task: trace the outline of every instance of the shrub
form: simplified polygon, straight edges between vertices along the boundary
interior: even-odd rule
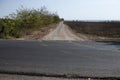
[[[37,29],[45,25],[48,25],[52,23],[58,23],[60,20],[59,16],[57,14],[51,13],[44,7],[43,7],[40,9],[31,9],[23,8],[23,7],[19,9],[15,12],[17,13],[13,13],[8,16],[4,17],[6,18],[0,19],[0,38],[5,38],[9,36],[10,37],[16,38],[27,34],[32,30]]]

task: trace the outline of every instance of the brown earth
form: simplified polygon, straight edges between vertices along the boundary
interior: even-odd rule
[[[76,35],[75,34],[69,27],[70,26],[68,26],[62,22],[60,22],[58,26],[55,28],[57,29],[55,29],[48,34],[49,35],[44,36],[42,40],[65,40],[78,41],[85,41],[86,39],[86,37],[85,36],[81,34],[79,37]]]
[[[70,27],[63,23],[63,21],[58,24],[52,24],[48,26],[45,26],[39,29],[32,32],[28,35],[26,35],[22,37],[17,39],[18,40],[64,40],[79,41],[85,41],[89,39],[85,36],[86,35],[80,34],[79,35],[74,31],[70,28]]]
[[[40,28],[37,30],[32,31],[29,35],[26,35],[20,38],[17,38],[17,40],[40,40],[46,35],[54,29],[55,29],[58,24],[50,24],[52,25],[44,26],[41,28]]]

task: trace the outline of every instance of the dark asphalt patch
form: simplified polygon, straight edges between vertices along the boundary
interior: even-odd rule
[[[92,42],[88,42],[62,41],[23,41],[1,40],[0,43],[0,69],[1,73],[8,73],[6,72],[13,73],[21,74],[25,73],[26,74],[31,73],[44,75],[47,74],[51,75],[52,74],[60,76],[62,75],[72,77],[76,76],[83,77],[100,78],[119,78],[120,76],[120,52],[119,47],[120,45],[116,45],[112,44],[110,45],[107,43]]]

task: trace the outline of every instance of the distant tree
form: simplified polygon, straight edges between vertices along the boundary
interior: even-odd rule
[[[64,18],[61,18],[61,21],[64,21]]]

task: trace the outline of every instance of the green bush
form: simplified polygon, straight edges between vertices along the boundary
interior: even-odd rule
[[[44,7],[40,8],[42,9],[34,9],[20,8],[20,9],[15,12],[17,13],[13,13],[8,16],[4,17],[6,18],[0,19],[0,38],[17,38],[19,37],[27,34],[31,31],[42,27],[43,26],[48,25],[52,23],[58,23],[60,20],[59,16],[57,14],[51,13]]]

